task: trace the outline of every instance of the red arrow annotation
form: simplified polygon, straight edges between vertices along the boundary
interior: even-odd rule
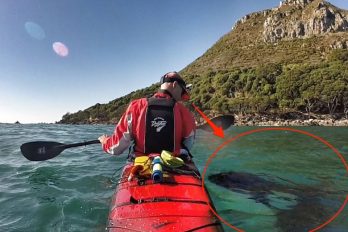
[[[192,105],[194,108],[203,118],[209,125],[213,130],[215,135],[219,137],[224,138],[224,133],[222,127],[219,127],[214,124],[200,109],[199,111],[199,108],[192,103]]]

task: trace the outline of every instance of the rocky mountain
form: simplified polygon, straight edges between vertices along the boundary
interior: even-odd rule
[[[347,11],[343,11],[338,9],[329,3],[328,2],[309,0],[286,0],[281,2],[280,6],[270,11],[265,11],[266,18],[263,27],[263,38],[265,42],[275,43],[280,40],[290,40],[298,38],[308,38],[317,35],[322,35],[332,33],[344,32],[348,31],[348,15]],[[348,41],[340,41],[339,45],[333,44],[331,45],[341,48],[348,48]]]
[[[228,69],[232,67],[241,67],[245,68],[254,67],[267,63],[280,63],[284,64],[308,62],[312,64],[316,64],[320,63],[326,59],[334,49],[346,49],[348,44],[348,11],[340,9],[325,1],[321,0],[284,0],[275,8],[249,14],[237,21],[230,32],[225,35],[213,46],[204,54],[184,69],[183,73],[201,73],[209,67],[214,70]]]
[[[283,0],[278,7],[249,14],[236,22],[231,31],[222,37],[200,57],[179,72],[189,82],[194,84],[191,96],[192,101],[208,113],[229,113],[241,115],[250,114],[269,115],[273,118],[280,114],[290,115],[298,115],[302,112],[309,116],[316,114],[325,114],[337,117],[348,116],[348,11],[338,8],[323,0]],[[121,98],[114,100],[107,104],[97,104],[85,110],[63,116],[61,123],[116,123],[124,109],[132,99],[148,95],[157,88],[159,84],[155,84],[150,87],[133,92]],[[298,112],[295,114],[289,114],[289,112]]]

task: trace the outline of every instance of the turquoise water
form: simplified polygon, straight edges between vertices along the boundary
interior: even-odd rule
[[[329,219],[341,206],[348,192],[348,175],[342,163],[335,153],[323,144],[308,136],[286,131],[268,131],[242,137],[222,148],[207,170],[206,184],[220,216],[231,224],[246,231],[307,231]],[[29,162],[21,154],[19,148],[22,143],[38,140],[55,141],[65,143],[72,143],[95,139],[102,133],[112,133],[114,126],[70,125],[20,125],[0,124],[0,231],[104,231],[111,199],[117,180],[117,170],[125,163],[125,156],[115,157],[103,153],[98,145],[91,145],[86,147],[67,149],[60,155],[51,160],[43,162]],[[256,192],[251,189],[230,189],[209,181],[208,176],[231,172],[244,173],[244,177],[253,178],[258,177],[264,180],[264,187]],[[312,133],[325,139],[339,150],[348,161],[348,127],[302,127],[301,129]],[[214,137],[208,133],[199,131],[193,152],[197,164],[202,172],[207,159],[224,140]],[[341,232],[348,231],[348,211],[347,206],[334,221],[319,231],[328,231]],[[226,139],[234,137],[238,134],[256,128],[248,127],[233,127],[226,132]],[[226,231],[234,231],[226,225]]]

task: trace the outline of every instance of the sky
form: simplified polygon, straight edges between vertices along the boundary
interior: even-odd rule
[[[175,0],[63,0],[58,1],[36,0],[1,0],[0,7],[0,122],[11,123],[18,121],[22,123],[37,123],[41,122],[52,123],[60,120],[64,114],[83,110],[97,103],[103,104],[136,90],[144,88],[159,81],[161,76],[170,71],[179,71],[199,57],[225,34],[229,32],[237,20],[249,13],[278,6],[280,0]],[[348,0],[330,0],[332,4],[344,9],[348,9]]]

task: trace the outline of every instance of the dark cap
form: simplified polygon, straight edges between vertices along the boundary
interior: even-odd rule
[[[183,91],[182,96],[182,100],[186,101],[189,100],[190,97],[188,91],[188,86],[192,86],[191,84],[187,85],[186,84],[186,83],[182,78],[177,72],[173,71],[174,72],[169,72],[165,74],[165,75],[161,77],[160,84],[162,84],[166,82],[173,82],[177,81],[177,82],[182,89]]]

